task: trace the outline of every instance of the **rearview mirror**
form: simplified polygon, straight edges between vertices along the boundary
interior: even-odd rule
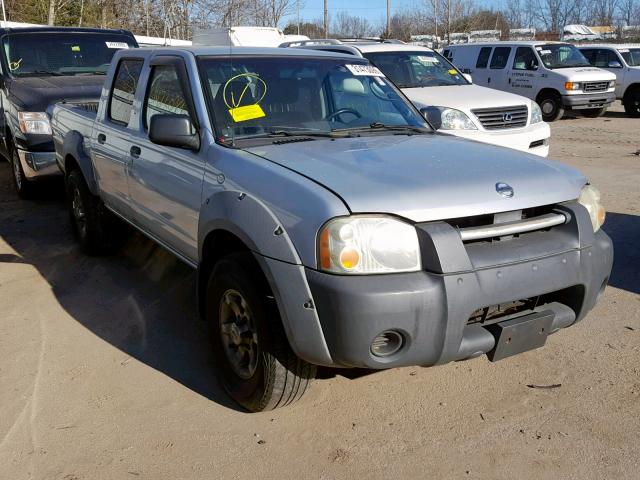
[[[442,125],[441,110],[435,107],[425,107],[421,109],[420,108],[420,112],[423,116],[436,131],[441,128]]]
[[[149,138],[155,144],[192,150],[198,150],[200,147],[200,138],[193,124],[188,116],[183,114],[157,114],[151,117],[149,128]]]
[[[613,61],[609,61],[608,66],[608,68],[622,68],[622,64],[618,61],[614,60]]]
[[[471,75],[467,73],[463,73],[463,77],[470,83],[473,83],[472,77]]]

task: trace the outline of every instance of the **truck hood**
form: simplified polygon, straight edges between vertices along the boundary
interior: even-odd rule
[[[331,140],[327,139],[247,148],[246,150],[301,174],[323,185],[341,197],[353,213],[389,213],[417,222],[454,218],[527,208],[576,199],[586,181],[582,174],[557,162],[542,160],[537,156],[441,134],[401,136],[380,135]],[[505,182],[513,188],[515,193],[512,198],[504,198],[496,192],[497,182]]]
[[[452,108],[468,112],[473,109],[511,107],[521,105],[530,106],[530,100],[522,96],[494,89],[487,88],[471,84],[473,85],[466,85],[435,87],[409,88],[402,89],[403,93],[407,96],[416,107],[421,108],[429,106],[440,106]]]
[[[576,67],[574,68],[558,68],[551,71],[565,77],[569,81],[575,82],[594,81],[616,80],[616,75],[606,70],[595,67]]]
[[[98,100],[105,80],[105,75],[79,75],[77,76],[58,76],[14,78],[8,82],[7,87],[9,94],[22,110],[31,111],[46,111],[50,104],[56,103],[65,100]]]

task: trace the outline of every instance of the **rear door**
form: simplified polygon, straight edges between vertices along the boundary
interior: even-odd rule
[[[193,104],[189,79],[184,61],[181,57],[168,55],[152,58],[144,97],[142,101],[142,117],[136,137],[131,139],[128,152],[131,157],[129,172],[129,187],[135,216],[143,229],[190,261],[198,262],[197,235],[204,171],[204,154],[184,149],[157,145],[151,142],[148,136],[150,121],[154,115],[167,113],[188,115],[195,126],[199,124]]]
[[[469,68],[462,71],[465,73],[470,73],[472,76],[473,83],[482,86],[488,86],[489,73],[489,61],[493,47],[489,46],[485,46],[480,48],[475,59],[471,59],[475,64],[475,68]]]
[[[117,65],[105,110],[100,120],[95,122],[91,140],[92,146],[91,150],[94,167],[103,200],[110,207],[124,215],[129,214],[129,193],[126,169],[129,157],[128,153],[131,131],[129,127],[131,123],[135,95],[138,87],[144,59],[127,57],[120,60]]]
[[[510,70],[508,67],[512,49],[511,47],[506,47],[500,46],[494,48],[489,65],[489,70],[487,84],[488,87],[500,90],[509,90],[509,76]]]

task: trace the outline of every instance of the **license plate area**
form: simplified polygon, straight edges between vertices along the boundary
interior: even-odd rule
[[[496,341],[494,349],[487,353],[489,360],[493,362],[517,354],[544,346],[554,318],[554,313],[551,311],[542,311],[509,320],[485,327],[494,335]]]

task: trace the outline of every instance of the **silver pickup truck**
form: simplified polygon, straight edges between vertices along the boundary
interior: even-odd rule
[[[318,366],[382,369],[410,365],[429,366],[486,355],[493,361],[542,346],[547,336],[584,318],[604,290],[612,268],[612,242],[600,228],[606,216],[597,190],[578,172],[559,163],[507,149],[435,133],[400,91],[366,59],[318,51],[242,48],[176,48],[117,52],[96,109],[70,103],[56,105],[51,118],[58,164],[65,174],[71,217],[82,249],[92,254],[110,251],[123,219],[198,270],[198,310],[210,326],[222,384],[236,401],[253,412],[286,405],[303,395]]]

